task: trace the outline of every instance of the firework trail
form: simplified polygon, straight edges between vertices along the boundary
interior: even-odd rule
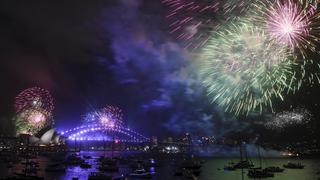
[[[162,3],[168,6],[169,10],[166,16],[169,23],[170,34],[172,34],[176,39],[180,41],[185,48],[194,51],[205,45],[209,38],[211,34],[211,32],[217,30],[228,22],[246,13],[249,8],[251,4],[252,0],[163,0]]]

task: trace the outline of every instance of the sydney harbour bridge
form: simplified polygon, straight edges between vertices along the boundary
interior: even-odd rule
[[[108,126],[103,126],[99,123],[94,123],[92,124],[87,124],[83,125],[64,131],[59,132],[60,134],[70,141],[116,141],[120,142],[139,143],[148,142],[149,140],[150,139],[137,132],[123,126],[119,124],[120,125]]]

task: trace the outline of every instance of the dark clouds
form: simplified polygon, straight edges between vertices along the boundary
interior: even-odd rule
[[[226,115],[213,105],[209,103],[202,88],[197,75],[197,64],[195,58],[180,48],[177,44],[172,41],[164,29],[166,25],[163,19],[163,10],[156,7],[161,7],[161,3],[147,3],[147,1],[130,1],[129,5],[126,1],[120,1],[123,2],[115,7],[106,8],[105,14],[97,21],[102,23],[107,32],[112,35],[111,46],[114,56],[114,62],[108,64],[108,58],[105,64],[112,72],[115,82],[119,83],[124,87],[129,87],[124,94],[130,96],[131,107],[127,108],[133,110],[137,113],[135,122],[147,126],[151,126],[152,132],[161,133],[165,128],[168,132],[181,134],[188,132],[206,135],[221,135],[228,131],[236,130],[242,130],[244,126],[235,119]],[[154,8],[155,11],[148,11],[143,9],[150,9]],[[103,57],[99,62],[104,63]],[[228,129],[223,126],[227,124]],[[133,98],[130,94],[134,94]]]

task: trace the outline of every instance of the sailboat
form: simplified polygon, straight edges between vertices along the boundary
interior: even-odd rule
[[[267,169],[262,169],[262,162],[260,150],[259,146],[257,146],[258,151],[259,161],[260,167],[254,168],[250,168],[248,171],[247,176],[250,178],[261,178],[274,177],[274,174],[270,171],[269,170],[274,170],[273,168],[269,168],[267,171]]]
[[[240,154],[240,161],[238,163],[234,164],[231,166],[228,167],[231,169],[245,169],[254,167],[254,165],[250,160],[249,162],[248,157],[245,143],[241,143],[239,148]]]
[[[239,147],[240,158],[239,162],[235,163],[231,162],[229,162],[229,165],[225,166],[224,165],[224,170],[229,171],[233,171],[239,169],[246,169],[254,167],[254,164],[250,161],[248,159],[247,150],[246,152],[246,147],[245,143],[241,143]]]

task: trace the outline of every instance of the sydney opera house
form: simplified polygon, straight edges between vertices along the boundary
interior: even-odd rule
[[[29,136],[29,143],[33,145],[57,145],[64,144],[65,142],[63,138],[58,134],[54,128],[49,128],[51,129],[46,129],[45,131],[41,131],[36,135]]]
[[[35,134],[34,135],[30,134],[20,134],[17,136],[20,141],[21,142],[29,146],[37,147],[41,147],[50,146],[50,147],[57,146],[64,146],[65,144],[65,138],[57,133],[57,131],[53,128],[49,126],[45,128],[44,128]]]

